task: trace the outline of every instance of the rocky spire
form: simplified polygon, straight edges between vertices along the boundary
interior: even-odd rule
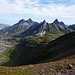
[[[58,19],[54,19],[56,20],[52,23],[58,24],[59,23]]]

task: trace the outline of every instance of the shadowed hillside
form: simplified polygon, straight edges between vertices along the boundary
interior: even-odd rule
[[[34,42],[33,44],[32,42],[30,46],[25,46],[28,45],[26,41],[25,40],[21,42],[17,45],[13,51],[10,56],[10,60],[7,64],[10,66],[15,66],[22,65],[33,64],[46,62],[58,60],[63,58],[71,56],[75,54],[75,32],[71,32],[73,33],[64,34],[66,35],[60,37],[55,40],[48,43],[40,46],[38,45],[34,46]]]

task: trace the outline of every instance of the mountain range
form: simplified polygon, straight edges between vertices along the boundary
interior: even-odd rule
[[[0,53],[0,65],[3,65],[0,68],[0,74],[3,75],[1,74],[7,75],[7,74],[11,75],[15,74],[15,75],[19,74],[19,75],[23,74],[21,75],[59,75],[57,74],[64,75],[74,75],[75,73],[75,24],[71,25],[66,25],[63,21],[59,22],[58,19],[55,20],[51,23],[46,22],[46,20],[43,21],[39,23],[40,22],[36,22],[29,18],[28,20],[21,19],[19,22],[11,26],[5,27],[4,28],[0,30],[0,46],[4,47],[6,50],[4,52]],[[15,67],[12,67],[13,65]],[[11,67],[9,67],[10,65]],[[8,67],[5,67],[6,66]]]
[[[10,25],[0,23],[0,30]]]
[[[20,33],[21,33],[26,30],[35,23],[30,19],[27,20],[21,19],[18,23],[14,24],[14,25],[3,28],[0,32],[3,34],[11,36],[9,35],[16,35]]]
[[[30,36],[37,35],[41,35],[41,36],[45,34],[54,34],[58,33],[56,34],[61,33],[68,33],[74,31],[75,31],[75,25],[72,25],[68,26],[64,24],[65,23],[61,21],[60,23],[57,18],[56,21],[55,19],[53,23],[47,23],[45,19],[44,21],[40,23],[36,22],[29,18],[28,20],[21,19],[19,22],[11,26],[6,27],[0,30],[0,34],[2,35],[9,36],[14,36],[21,37]]]
[[[75,30],[75,24],[71,25],[70,25],[67,27],[73,30]]]

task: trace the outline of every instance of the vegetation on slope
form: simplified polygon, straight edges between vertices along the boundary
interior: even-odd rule
[[[63,60],[55,61],[55,62],[47,62],[47,63],[38,64],[36,65],[35,63],[34,65],[27,65],[27,66],[17,66],[17,67],[5,67],[5,66],[0,66],[0,75],[59,75],[60,74],[60,75],[75,75],[75,69],[72,69],[75,68],[75,56],[71,57],[67,59],[62,59]],[[72,65],[70,66],[70,65]],[[72,67],[71,67],[72,66]]]
[[[21,41],[25,40],[24,44],[25,43],[24,49],[25,47],[24,51],[26,49],[31,50],[30,46],[31,47],[35,48],[37,46],[41,46],[46,44],[50,41],[53,40],[58,37],[62,35],[62,34],[55,35],[54,33],[54,35],[52,34],[48,35],[50,34],[43,36],[27,37],[22,39],[18,38],[11,39],[5,40],[5,41],[9,42],[7,41],[11,42],[11,48],[9,44],[6,45],[5,42],[1,43],[1,45],[5,47],[9,47],[10,48],[6,48],[6,51],[2,53],[0,53],[0,65],[2,65],[8,61],[10,60],[10,56],[15,47],[15,45],[19,43]],[[22,49],[23,45],[22,42],[19,46],[19,47],[22,51],[21,47]],[[13,42],[14,39],[15,42]]]
[[[73,33],[64,34],[66,35],[60,37],[53,41],[46,43],[48,44],[40,45],[35,45],[37,44],[32,41],[28,46],[28,42],[27,44],[26,40],[23,41],[16,46],[10,57],[11,58],[9,62],[7,64],[10,66],[24,65],[28,64],[43,63],[41,62],[53,61],[66,57],[70,56],[75,54],[75,45],[74,47],[75,43],[75,32],[71,32]]]
[[[46,63],[36,64],[24,66],[10,67],[8,67],[0,66],[0,75],[60,75],[58,74],[63,75],[74,75],[75,73],[75,56],[73,56],[75,53],[74,54],[75,50],[74,44],[75,38],[75,33],[70,33],[65,35],[61,37],[60,37],[55,40],[50,42],[51,36],[53,37],[55,37],[51,35],[50,37],[50,34],[48,38],[48,35],[46,38],[42,37],[39,37],[27,38],[23,41],[18,44],[15,48],[16,49],[12,48],[8,49],[4,54],[6,57],[7,58],[6,61],[9,61],[10,59],[9,55],[10,56],[12,57],[10,62],[6,64],[8,64],[10,66],[23,65],[31,63],[32,62],[26,63],[30,60],[27,58],[27,54],[28,55],[30,59],[33,55],[33,54],[35,51],[35,49],[37,53],[37,50],[40,55],[33,59],[35,60],[37,59],[41,61],[39,62],[44,62],[44,61],[48,63]],[[54,60],[58,60],[58,58],[63,60],[56,61],[54,62],[51,61]],[[66,57],[71,56],[70,58],[63,59],[61,59],[65,57],[64,56]],[[45,42],[42,41],[46,39],[47,37],[47,41]],[[41,57],[42,60],[38,59]],[[53,52],[52,52],[53,50],[57,50]],[[40,43],[43,42],[43,45]],[[59,51],[61,50],[64,52]],[[27,59],[25,62],[26,57]],[[36,60],[35,64],[37,62]],[[49,56],[52,55],[51,57]],[[47,59],[44,58],[46,57]],[[52,62],[47,62],[50,61]],[[64,50],[63,48],[64,46]],[[12,52],[12,56],[11,54]]]

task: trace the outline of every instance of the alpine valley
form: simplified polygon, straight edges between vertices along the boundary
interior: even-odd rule
[[[51,23],[46,22],[46,20],[43,21],[39,23],[40,22],[33,21],[33,20],[29,18],[28,20],[21,19],[20,21],[15,24],[11,26],[10,26],[3,24],[0,25],[0,66],[0,75],[75,75],[75,24],[70,25],[66,25],[64,22],[60,21],[57,19],[53,20],[55,21]]]

